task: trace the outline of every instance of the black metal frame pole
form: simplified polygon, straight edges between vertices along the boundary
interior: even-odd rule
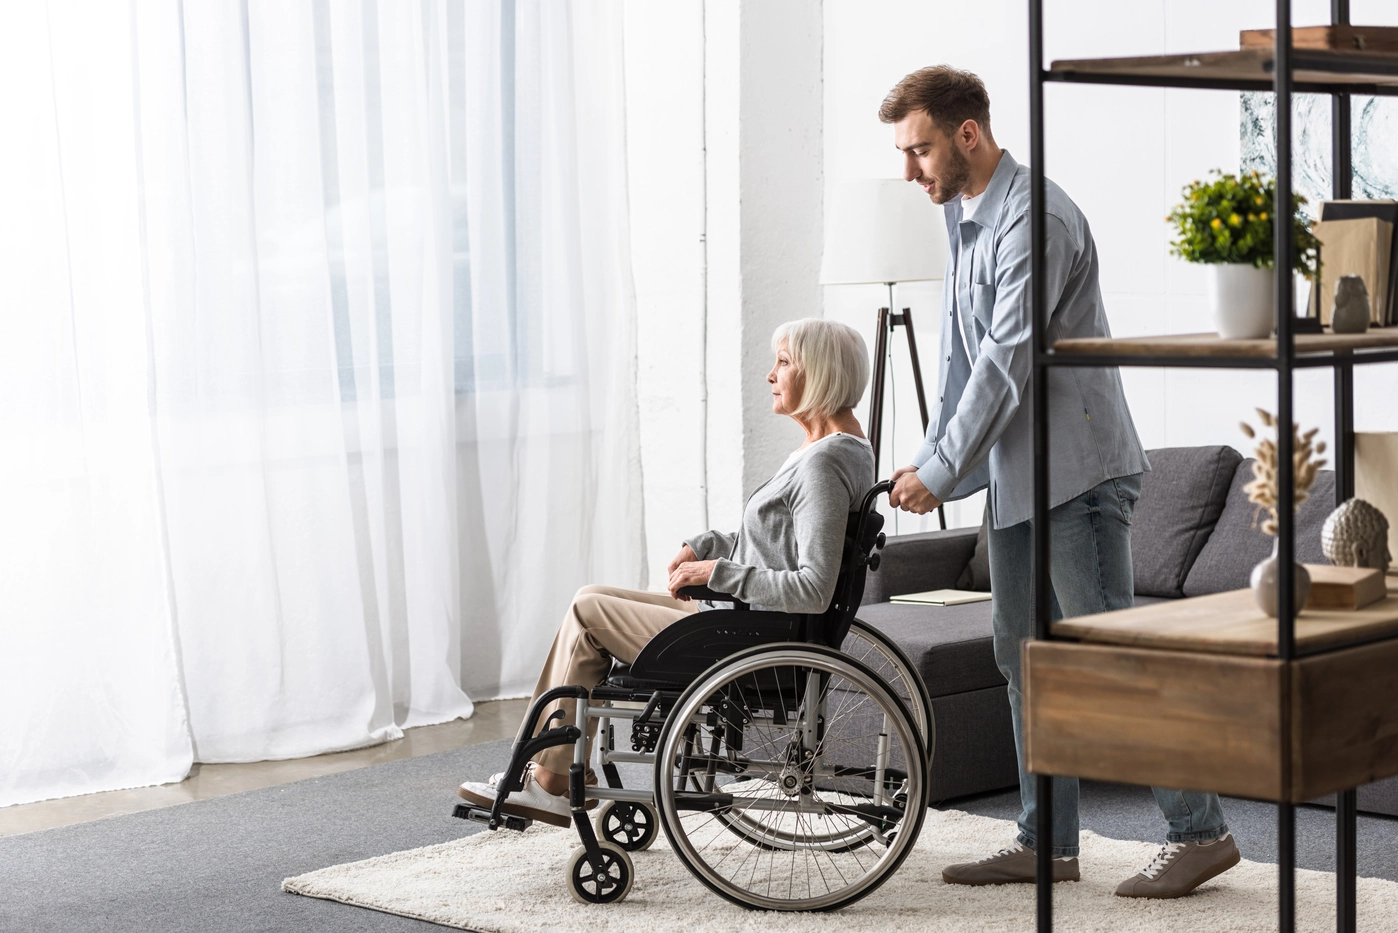
[[[889,306],[878,310],[877,329],[873,355],[874,361],[870,392],[870,408],[866,427],[874,455],[874,473],[878,477],[881,452],[883,406],[887,376],[888,345],[893,328],[901,323],[906,330],[917,399],[920,411],[922,428],[925,435],[929,422],[929,416],[910,310],[906,307],[901,314],[892,314],[894,283],[886,283],[889,290]],[[939,504],[937,512],[940,528],[946,530],[945,508]]]
[[[886,307],[878,310],[875,345],[873,355],[873,378],[870,395],[870,402],[867,429],[874,456],[874,471],[877,479],[881,452],[883,399],[886,374],[886,363],[890,308]]]
[[[1336,893],[1337,897],[1336,928],[1339,933],[1355,933],[1357,926],[1357,797],[1355,789],[1338,792],[1336,799]]]
[[[1353,409],[1353,384],[1354,364],[1351,352],[1336,355],[1345,357],[1343,362],[1337,361],[1334,365],[1334,435],[1335,503],[1337,507],[1355,496]]]
[[[1034,638],[1043,639],[1051,636],[1049,548],[1048,369],[1041,360],[1047,351],[1045,268],[1046,254],[1044,141],[1043,0],[1029,0],[1031,151],[1031,290],[1033,363],[1032,367],[1033,473],[1033,594]],[[1052,906],[1053,800],[1051,775],[1036,775],[1036,920],[1038,933],[1051,933],[1053,927]],[[1021,710],[1021,722],[1027,722],[1028,710]]]
[[[1336,799],[1336,928],[1339,933],[1355,933],[1357,926],[1357,794],[1353,788],[1338,792]],[[1344,362],[1337,361],[1334,370],[1334,452],[1337,506],[1355,495],[1353,408],[1353,353],[1346,353]],[[1334,199],[1352,198],[1352,125],[1351,95],[1345,91],[1332,95],[1332,190]],[[1350,0],[1331,0],[1331,24],[1337,26],[1350,24]],[[1313,287],[1319,289],[1319,275]]]
[[[903,308],[901,314],[892,316],[893,326],[900,324],[904,327],[908,343],[916,396],[920,413],[922,430],[925,437],[929,423],[929,412],[926,399],[914,329],[910,308]],[[946,530],[945,506],[939,504],[937,511],[940,530]]]
[[[1295,651],[1295,614],[1297,610],[1294,588],[1294,490],[1293,431],[1294,289],[1293,285],[1294,211],[1292,204],[1292,45],[1290,0],[1276,0],[1274,93],[1276,120],[1276,164],[1274,226],[1278,352],[1277,389],[1278,404],[1277,421],[1278,606],[1278,656],[1282,664],[1282,694],[1279,698],[1281,726],[1282,799],[1278,805],[1279,932],[1293,933],[1295,926],[1295,813],[1292,801],[1290,667]]]

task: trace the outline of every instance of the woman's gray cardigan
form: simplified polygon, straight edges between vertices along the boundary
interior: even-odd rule
[[[847,434],[834,434],[815,443],[796,463],[781,471],[751,495],[744,509],[741,528],[736,535],[709,530],[686,541],[699,560],[717,559],[708,587],[731,595],[755,608],[797,613],[825,612],[834,594],[849,513],[857,508],[873,482],[873,451],[867,442]]]

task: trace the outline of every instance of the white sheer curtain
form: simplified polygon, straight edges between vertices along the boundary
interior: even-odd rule
[[[484,0],[414,3],[153,0],[149,3],[9,4],[0,13],[0,199],[0,761],[0,804],[181,779],[192,761],[243,761],[308,755],[396,738],[404,727],[471,715],[471,699],[527,692],[572,590],[592,580],[638,586],[645,577],[634,389],[634,312],[627,247],[620,11],[616,5]]]

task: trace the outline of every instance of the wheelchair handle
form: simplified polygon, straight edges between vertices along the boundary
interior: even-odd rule
[[[878,496],[891,492],[894,486],[892,480],[884,480],[876,483],[864,496],[860,508],[860,515],[855,534],[855,547],[861,550],[867,521],[874,502]],[[866,556],[860,550],[855,559],[861,561],[871,569],[876,570],[880,562],[878,553]],[[840,594],[842,603],[848,605],[850,598],[850,588],[853,584],[852,577],[847,580],[844,592]],[[879,534],[875,549],[882,549],[884,542],[884,534]]]
[[[877,483],[865,494],[861,507],[861,515],[867,515],[875,499],[880,495],[888,493],[892,491],[894,484],[891,480],[885,480]],[[862,534],[862,518],[861,525],[859,529]]]

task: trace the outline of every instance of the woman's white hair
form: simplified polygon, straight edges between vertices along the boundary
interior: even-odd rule
[[[842,323],[823,319],[807,318],[781,324],[772,336],[772,349],[776,353],[784,343],[791,356],[792,364],[804,379],[798,408],[792,414],[810,413],[822,417],[830,417],[844,409],[852,408],[861,400],[868,382],[870,366],[865,341],[855,329]]]

